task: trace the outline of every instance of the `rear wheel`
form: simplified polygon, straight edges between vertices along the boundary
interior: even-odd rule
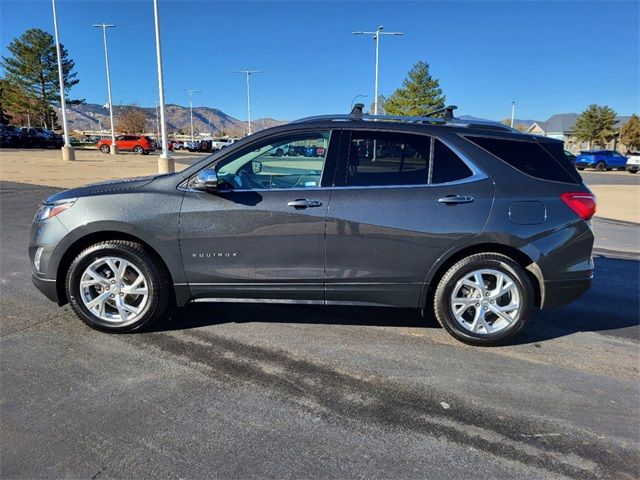
[[[144,153],[144,149],[140,146],[138,145],[134,147],[133,152],[138,155],[142,155]]]
[[[127,332],[140,329],[149,325],[167,312],[171,304],[172,294],[172,287],[164,267],[139,244],[128,241],[106,241],[94,245],[81,252],[72,263],[68,271],[65,284],[67,296],[74,311],[81,320],[92,328],[109,332]]]
[[[474,254],[461,260],[451,267],[444,275],[437,286],[434,298],[434,307],[437,320],[453,337],[467,344],[488,346],[501,344],[518,333],[524,326],[532,314],[535,296],[531,281],[523,268],[507,256],[495,253]]]
[[[104,154],[108,154],[110,151],[110,146],[105,144],[104,144],[100,146],[100,151]]]
[[[599,161],[595,166],[595,170],[601,172],[606,170],[606,166],[605,162],[601,161]]]

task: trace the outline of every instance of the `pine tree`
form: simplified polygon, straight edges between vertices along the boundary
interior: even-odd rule
[[[604,147],[616,134],[615,128],[616,116],[616,112],[607,106],[599,106],[592,103],[577,119],[574,128],[574,135],[581,141],[588,141],[590,148],[594,145]]]
[[[640,118],[637,114],[633,114],[628,121],[622,128],[620,134],[620,139],[623,144],[627,146],[628,150],[633,151],[640,151]]]
[[[8,103],[19,111],[27,109],[34,114],[34,120],[42,122],[52,128],[57,117],[52,106],[60,103],[57,57],[53,36],[45,31],[37,28],[33,28],[24,32],[20,37],[13,40],[7,47],[9,57],[2,57],[0,64],[5,72],[5,79],[12,86],[14,91],[26,95],[27,103],[16,98],[10,98]],[[78,83],[77,74],[73,71],[75,64],[69,57],[68,51],[61,45],[61,52],[63,75],[66,95],[70,88]]]
[[[384,109],[388,115],[400,115],[423,116],[434,110],[440,109],[445,106],[445,98],[439,86],[439,81],[431,76],[429,69],[429,65],[425,62],[420,61],[412,67],[403,83],[403,87],[396,90],[384,104]]]

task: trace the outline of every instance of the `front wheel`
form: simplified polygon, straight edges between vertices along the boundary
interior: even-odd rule
[[[74,311],[83,322],[95,329],[110,332],[127,332],[140,329],[149,325],[167,312],[172,302],[173,292],[169,277],[163,265],[145,250],[143,246],[134,242],[117,240],[102,242],[89,247],[81,252],[70,265],[65,284],[67,296]]]
[[[133,152],[138,155],[140,155],[144,154],[144,149],[140,146],[139,145],[134,147]]]
[[[501,344],[521,331],[532,314],[535,298],[533,286],[527,272],[519,265],[507,256],[495,253],[483,253],[469,256],[456,263],[444,275],[437,286],[434,298],[434,307],[437,320],[455,338],[467,344],[489,346]]]
[[[108,154],[110,151],[110,146],[105,144],[104,144],[100,146],[100,151],[104,154]]]

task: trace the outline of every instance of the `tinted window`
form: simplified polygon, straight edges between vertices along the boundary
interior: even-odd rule
[[[441,142],[428,136],[398,133],[382,132],[352,131],[345,174],[347,186],[382,186],[405,185],[422,185],[432,183],[444,183],[469,177],[473,174],[460,158]]]
[[[566,168],[540,145],[534,141],[517,141],[493,138],[481,137],[465,137],[501,160],[522,172],[534,177],[542,179],[563,182],[578,183],[579,175],[575,176],[570,173]]]
[[[223,188],[242,189],[312,188],[321,186],[321,180],[326,157],[329,146],[330,131],[325,131],[294,133],[253,146],[250,152],[245,151],[239,155],[235,155],[218,164],[216,169]]]

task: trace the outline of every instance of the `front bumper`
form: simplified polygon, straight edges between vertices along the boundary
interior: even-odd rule
[[[48,298],[59,305],[63,305],[65,303],[60,301],[60,297],[58,293],[57,285],[55,280],[47,279],[38,276],[34,273],[32,273],[32,282],[40,292],[41,292]]]

